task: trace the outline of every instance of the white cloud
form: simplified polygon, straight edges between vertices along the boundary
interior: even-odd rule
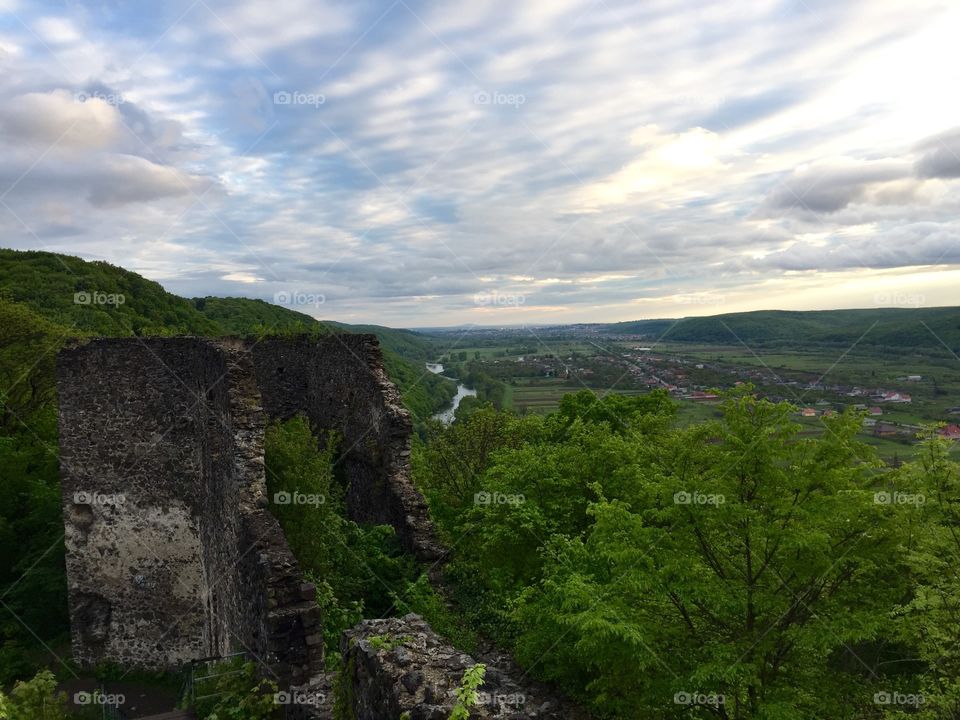
[[[9,141],[36,143],[48,147],[54,144],[65,147],[101,148],[114,142],[119,138],[120,126],[117,108],[98,98],[87,99],[80,91],[57,90],[47,93],[27,93],[9,98],[0,108],[0,125]]]
[[[55,45],[64,45],[79,42],[82,38],[81,33],[77,30],[69,19],[61,17],[44,17],[37,20],[34,24],[34,28],[37,33],[45,42]]]
[[[718,177],[725,169],[732,152],[718,135],[702,128],[696,128],[679,134],[665,134],[655,125],[641,127],[630,137],[630,146],[640,149],[640,155],[609,178],[588,186],[582,191],[583,205],[590,208],[629,202],[638,194],[656,202],[679,201],[703,195],[710,179]]]

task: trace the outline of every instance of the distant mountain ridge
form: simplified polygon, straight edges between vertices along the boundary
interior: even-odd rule
[[[769,346],[805,344],[839,346],[881,346],[906,349],[917,348],[938,348],[960,355],[960,307],[939,307],[935,308],[890,308],[812,311],[759,311],[677,319],[655,319],[596,325],[602,332],[618,335],[646,335],[654,340],[733,344],[740,343],[755,346]]]

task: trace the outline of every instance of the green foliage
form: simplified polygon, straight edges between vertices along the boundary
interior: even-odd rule
[[[238,658],[231,661],[220,663],[208,668],[212,677],[200,682],[194,689],[194,694],[197,699],[193,709],[200,720],[268,720],[279,717],[280,709],[274,697],[278,689],[276,683],[262,678],[258,675],[256,665]]]
[[[206,297],[192,299],[193,306],[226,334],[243,335],[290,334],[311,334],[324,335],[330,333],[330,328],[309,315],[257,299]]]
[[[320,447],[306,419],[300,416],[282,423],[274,423],[268,429],[265,444],[268,490],[273,510],[301,567],[317,588],[317,600],[323,613],[325,645],[337,648],[341,633],[365,617],[388,615],[394,608],[394,602],[413,582],[417,572],[413,560],[403,553],[393,528],[388,526],[363,527],[346,518],[341,483],[334,477],[335,443],[332,439]],[[301,502],[277,503],[288,496]],[[330,653],[329,658],[334,661],[335,653]]]
[[[434,357],[436,353],[433,341],[428,337],[418,332],[404,329],[397,329],[376,325],[350,325],[330,321],[329,325],[340,331],[346,332],[375,334],[383,347],[398,356],[411,361],[426,361]],[[421,362],[417,366],[422,367]]]
[[[944,498],[957,498],[956,466],[945,457],[946,445],[922,467],[906,466],[896,477],[883,470],[870,449],[856,441],[860,418],[850,414],[826,420],[829,430],[819,439],[800,435],[789,405],[757,401],[746,387],[725,398],[722,421],[675,430],[669,399],[570,396],[553,416],[521,419],[486,409],[449,428],[435,428],[427,444],[415,449],[415,477],[430,498],[431,510],[457,554],[447,571],[459,606],[475,628],[512,647],[529,672],[554,681],[586,703],[601,717],[703,717],[756,718],[862,718],[879,713],[874,696],[890,690],[906,694],[918,691],[917,628],[909,629],[903,618],[936,611],[937,621],[916,619],[929,633],[928,663],[960,635],[954,622],[958,589],[947,582],[957,557],[950,531],[929,533],[929,517],[912,505],[877,501],[891,482],[910,497],[932,481]],[[901,605],[914,596],[917,564],[906,548],[925,555],[931,578],[940,577],[936,603]],[[945,703],[955,700],[957,670],[947,661],[937,677]],[[940,537],[933,548],[919,541]]]
[[[413,612],[423,617],[433,630],[450,641],[457,648],[466,652],[473,652],[479,644],[477,635],[459,614],[452,609],[446,599],[430,582],[426,575],[421,575],[407,584],[402,592],[391,592],[395,610],[401,613]]]
[[[8,698],[0,691],[0,719],[7,720],[68,720],[66,693],[56,691],[57,682],[53,674],[46,669],[37,673],[31,680],[16,682]]]
[[[59,486],[54,379],[54,359],[67,331],[37,315],[27,307],[0,300],[0,469],[0,490],[5,501],[0,505],[0,587],[6,607],[0,619],[0,684],[32,674],[38,668],[32,653],[39,643],[28,627],[42,634],[46,643],[54,642],[67,633],[66,586],[63,565],[62,521]]]
[[[354,659],[340,661],[337,667],[338,671],[333,686],[333,720],[357,720],[353,709],[355,700],[354,695],[353,679],[355,672]]]
[[[212,335],[221,334],[220,328],[201,314],[190,301],[168,293],[157,283],[148,280],[137,274],[103,262],[88,262],[75,257],[43,252],[0,249],[0,285],[4,299],[26,305],[53,322],[74,330],[76,334],[91,334],[115,336],[190,334]],[[101,293],[105,296],[122,297],[122,302],[92,302],[85,304],[76,302],[76,295]]]
[[[915,716],[927,720],[960,716],[960,575],[956,572],[960,564],[960,467],[950,459],[951,442],[940,438],[933,429],[927,431],[916,461],[902,466],[894,477],[896,491],[907,497],[923,498],[924,502],[909,518],[911,538],[907,551],[911,566],[915,568],[920,582],[913,596],[901,609],[904,619],[904,636],[907,641],[917,641],[920,656],[927,666],[920,676],[920,690],[924,700]]]
[[[457,702],[449,716],[449,720],[469,720],[471,708],[475,706],[479,700],[478,689],[483,683],[487,666],[483,664],[477,664],[466,670],[459,686],[456,691]]]
[[[372,647],[377,650],[383,650],[390,651],[407,643],[412,641],[411,636],[402,636],[396,637],[389,635],[383,636],[372,636],[368,639]]]

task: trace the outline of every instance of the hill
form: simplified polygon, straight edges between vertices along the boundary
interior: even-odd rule
[[[259,334],[279,331],[288,332],[316,332],[327,333],[331,331],[330,325],[318,321],[311,316],[257,299],[237,298],[205,297],[192,299],[192,304],[199,312],[229,334]],[[344,326],[344,332],[352,332]]]
[[[402,357],[412,360],[428,361],[434,359],[436,351],[434,344],[429,337],[419,332],[411,330],[389,328],[377,325],[349,325],[328,320],[327,324],[333,327],[341,329],[346,332],[371,333],[377,335],[382,345]]]
[[[71,336],[224,335],[260,335],[279,332],[305,332],[328,333],[333,329],[344,332],[372,332],[378,336],[384,348],[385,367],[402,392],[406,406],[421,421],[448,403],[455,393],[454,383],[426,372],[420,361],[429,357],[430,342],[414,333],[376,326],[354,326],[338,323],[323,323],[305,314],[255,299],[206,297],[189,300],[167,292],[161,285],[129,270],[100,261],[87,261],[77,257],[46,252],[0,249],[0,300],[10,318],[34,318],[33,327],[49,329],[49,356],[55,355],[62,342]],[[12,360],[31,356],[30,348],[19,340],[11,340],[10,358],[0,357],[9,374],[28,368]],[[16,325],[29,328],[32,323],[25,320]]]
[[[960,308],[943,307],[939,308],[896,308],[814,311],[761,311],[669,320],[659,319],[615,323],[601,326],[603,331],[612,334],[637,334],[665,340],[725,344],[742,342],[752,346],[795,346],[802,345],[849,346],[856,342],[860,345],[908,349],[920,347],[960,353]]]
[[[102,261],[86,261],[76,257],[46,252],[0,249],[0,298],[28,306],[47,319],[83,334],[112,335],[156,335],[189,334],[209,335],[221,333],[220,327],[196,309],[190,301],[167,292],[160,285],[137,274]]]

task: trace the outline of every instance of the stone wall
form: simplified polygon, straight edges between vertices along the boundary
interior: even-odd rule
[[[84,665],[110,659],[134,667],[173,669],[189,661],[244,651],[261,663],[261,673],[300,700],[286,708],[287,718],[327,720],[331,717],[332,677],[324,673],[321,621],[313,584],[305,582],[277,520],[269,513],[263,447],[266,421],[305,413],[318,433],[336,432],[342,437],[340,463],[347,486],[348,510],[359,521],[392,524],[410,551],[423,561],[443,559],[424,502],[410,481],[410,420],[385,372],[375,337],[348,335],[323,338],[270,338],[257,342],[235,339],[163,338],[99,339],[64,349],[58,358],[61,468],[73,656]],[[462,674],[477,661],[444,642],[416,615],[400,619],[366,620],[343,636],[344,674],[339,685],[356,720],[428,720],[448,718]],[[577,709],[540,688],[514,679],[523,676],[506,658],[490,658],[481,702],[471,718],[583,718]]]
[[[234,340],[221,340],[216,343],[226,357],[232,441],[233,479],[239,494],[233,506],[239,522],[238,534],[234,542],[233,570],[229,574],[234,584],[228,611],[235,650],[244,650],[267,665],[266,676],[284,685],[304,683],[323,669],[323,650],[321,620],[314,585],[304,582],[297,563],[276,520],[265,508],[268,503],[263,447],[265,418],[250,354],[245,344]]]
[[[235,339],[165,338],[99,339],[65,349],[58,358],[61,466],[72,635],[75,657],[84,664],[110,659],[141,667],[175,667],[186,661],[244,650],[263,661],[281,683],[303,683],[322,668],[322,634],[312,586],[304,582],[279,526],[267,509],[263,440],[267,418],[284,419],[302,411],[318,432],[339,432],[350,515],[362,522],[391,523],[408,548],[424,561],[441,557],[423,499],[411,484],[409,466],[410,420],[384,370],[375,336],[344,335],[325,338],[268,338],[260,342]]]
[[[465,672],[480,661],[459,651],[441,638],[417,615],[410,614],[404,617],[364,621],[344,634],[341,644],[346,676],[339,679],[336,684],[355,720],[391,720],[402,717],[412,720],[446,720],[457,702],[456,693]],[[583,710],[534,683],[523,680],[523,675],[510,664],[486,660],[484,683],[479,689],[479,702],[471,710],[470,717],[479,720],[505,719],[575,720],[588,718]]]
[[[252,345],[255,368],[266,411],[270,417],[286,419],[298,413],[306,414],[316,432],[336,431],[342,438],[340,466],[347,485],[347,508],[351,517],[360,522],[392,525],[409,551],[422,561],[438,560],[443,554],[435,537],[425,502],[411,482],[409,461],[412,424],[399,393],[384,371],[378,342],[375,335],[334,335],[321,338],[267,338]]]
[[[222,428],[227,415],[223,357],[207,344],[191,339],[137,342],[110,339],[62,351],[58,361],[58,376],[61,470],[72,638],[75,658],[86,663],[107,659],[148,666],[170,665],[223,650],[223,639],[209,620],[207,584],[209,554],[205,552],[201,518],[210,502],[207,492],[218,492],[219,478],[227,474],[229,441]]]

